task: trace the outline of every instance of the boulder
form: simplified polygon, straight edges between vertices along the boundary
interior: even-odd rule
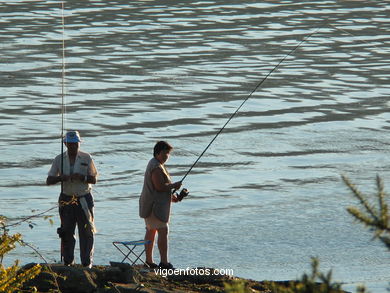
[[[42,272],[36,277],[28,282],[24,286],[25,288],[35,286],[39,292],[46,292],[58,289],[63,293],[89,293],[98,292],[98,288],[110,288],[116,283],[124,284],[135,283],[137,274],[136,270],[131,266],[127,264],[123,264],[122,266],[100,266],[92,267],[91,269],[80,266],[66,266],[58,264],[41,264],[42,268]],[[22,268],[22,270],[30,267],[35,264],[28,264]]]

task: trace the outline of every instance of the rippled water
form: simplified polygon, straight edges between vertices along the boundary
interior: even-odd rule
[[[386,1],[314,1],[297,3],[293,1],[197,1],[72,1],[65,2],[66,129],[80,129],[84,141],[81,148],[93,155],[100,173],[100,179],[95,188],[97,228],[95,262],[101,265],[120,258],[111,241],[143,238],[143,221],[138,218],[138,198],[142,183],[144,170],[156,140],[166,139],[176,147],[168,165],[174,179],[180,179],[230,116],[258,84],[299,42],[312,33],[280,66],[248,100],[205,154],[184,182],[193,196],[174,207],[171,226],[171,260],[177,267],[206,266],[234,269],[235,275],[256,279],[292,280],[310,269],[310,256],[319,256],[322,271],[333,270],[335,279],[349,284],[345,288],[352,288],[363,282],[374,292],[384,292],[389,278],[389,252],[347,214],[344,208],[356,203],[340,179],[340,174],[346,174],[367,193],[375,192],[375,175],[380,174],[386,183],[390,183],[389,150],[390,4]],[[11,217],[23,217],[54,207],[60,187],[46,187],[44,183],[51,161],[60,151],[62,38],[61,5],[59,1],[12,1],[0,1],[1,98],[0,111],[0,158],[1,214]],[[26,241],[36,246],[49,261],[59,261],[59,242],[54,230],[58,223],[56,211],[51,209],[54,226],[41,219],[34,220],[33,230],[26,224],[14,229],[22,232]],[[20,248],[12,255],[28,261],[42,261],[26,249]]]

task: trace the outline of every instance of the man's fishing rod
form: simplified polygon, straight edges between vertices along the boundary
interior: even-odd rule
[[[60,140],[61,146],[61,179],[64,172],[64,132],[65,114],[66,108],[65,101],[65,74],[66,70],[65,65],[65,28],[64,5],[64,0],[61,3],[61,9],[62,15],[61,13],[62,29],[62,65],[61,88],[61,136]],[[63,260],[63,250],[64,252],[62,236],[60,236],[61,240],[60,247],[60,257],[61,263]],[[61,180],[61,194],[63,194],[64,184],[62,178]],[[61,227],[57,229],[57,233],[60,235],[58,232],[62,227],[62,221],[61,223]]]
[[[64,138],[65,108],[65,100],[64,102],[65,96],[65,48],[65,27],[64,6],[64,1],[62,1],[61,4],[61,8],[62,16],[61,14],[62,30],[62,61],[61,90],[61,136],[60,140],[61,146],[61,177],[63,174],[64,169],[63,165],[64,161],[63,155],[64,149],[63,137]],[[61,179],[61,193],[63,193],[63,183]]]
[[[317,28],[317,29],[308,35],[304,38],[286,55],[273,67],[271,71],[269,71],[267,75],[260,81],[252,91],[244,100],[239,106],[231,115],[219,131],[218,131],[210,142],[203,151],[198,157],[186,173],[181,180],[183,182],[184,180],[192,170],[201,158],[212,144],[225,128],[227,125],[234,117],[239,111],[242,107],[253,94],[267,79],[284,61],[290,55],[307,40],[321,28]]]

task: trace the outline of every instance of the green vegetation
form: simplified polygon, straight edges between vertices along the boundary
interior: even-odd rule
[[[348,207],[347,210],[356,220],[362,223],[370,229],[374,234],[374,239],[380,239],[386,246],[390,251],[390,217],[388,205],[386,201],[386,194],[384,190],[384,185],[382,180],[378,175],[376,178],[377,193],[376,193],[374,201],[370,200],[367,196],[363,195],[358,189],[347,177],[343,176],[342,179],[352,192],[352,193],[358,200],[361,206],[360,208],[356,207]]]
[[[8,293],[17,292],[23,292],[21,288],[22,288],[24,283],[32,279],[40,273],[41,269],[41,265],[36,265],[28,269],[21,271],[19,266],[19,262],[17,259],[14,264],[8,268],[4,267],[3,262],[4,256],[15,248],[17,244],[24,245],[21,235],[18,233],[13,235],[9,235],[6,226],[6,218],[1,216],[0,217],[0,227],[4,233],[0,237],[0,292]],[[32,287],[26,292],[36,292],[36,288]]]
[[[229,282],[225,282],[224,284],[225,292],[228,293],[244,293],[251,292],[249,288],[247,288],[245,281],[241,280],[234,280],[236,281]]]

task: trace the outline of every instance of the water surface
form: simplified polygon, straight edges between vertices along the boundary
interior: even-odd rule
[[[291,54],[248,100],[208,150],[183,183],[191,192],[191,197],[174,207],[171,224],[171,262],[178,267],[208,266],[233,269],[236,275],[259,280],[268,279],[281,280],[297,278],[310,269],[310,256],[318,256],[322,272],[332,269],[336,280],[347,283],[347,289],[364,282],[372,292],[385,292],[388,279],[389,252],[346,213],[345,208],[356,203],[339,177],[345,173],[367,193],[375,193],[375,174],[380,174],[386,183],[390,182],[389,163],[389,106],[390,40],[389,3],[385,1],[321,1],[298,3],[291,1],[268,1],[262,4],[251,1],[199,1],[194,3],[175,1],[71,1],[65,3],[65,31],[63,36],[61,21],[61,4],[57,1],[4,1],[0,3],[1,96],[0,113],[0,182],[1,214],[11,217],[24,217],[55,206],[60,187],[44,186],[51,161],[60,151],[61,116],[62,38],[65,42],[66,129],[79,129],[84,141],[81,149],[92,153],[101,176],[95,190],[97,228],[95,262],[101,265],[120,258],[111,241],[140,239],[144,233],[143,221],[138,216],[138,198],[142,185],[144,170],[157,140],[166,139],[176,148],[167,166],[175,179],[180,179],[230,116],[265,76],[303,39],[314,33]],[[14,230],[23,232],[25,240],[38,248],[48,261],[59,261],[59,242],[55,232],[59,218],[54,209],[46,214],[53,216],[54,226],[41,219],[33,220],[33,230],[26,223]],[[26,261],[42,261],[28,249],[18,248],[13,255]]]

